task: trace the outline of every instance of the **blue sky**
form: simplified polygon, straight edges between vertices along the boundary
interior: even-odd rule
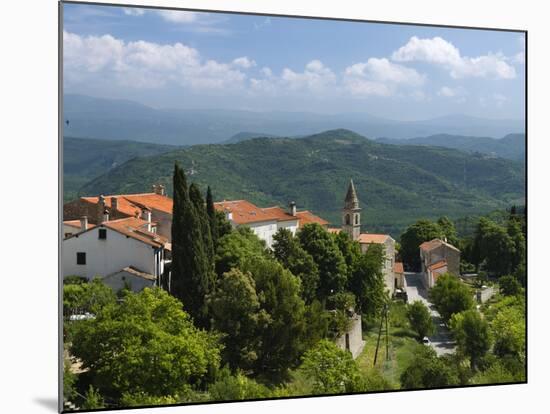
[[[236,109],[260,111],[302,111],[328,113],[363,112],[386,118],[407,120],[424,119],[453,114],[464,114],[488,118],[523,118],[525,91],[524,37],[521,33],[322,20],[143,9],[75,4],[64,4],[64,92],[133,100],[155,107]]]

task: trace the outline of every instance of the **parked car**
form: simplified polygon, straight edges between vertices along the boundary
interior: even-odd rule
[[[74,314],[70,315],[69,319],[70,321],[85,320],[94,319],[95,317],[96,316],[88,312],[81,314]]]
[[[430,339],[426,336],[422,339],[422,343],[427,346],[430,346],[431,344],[431,343]]]

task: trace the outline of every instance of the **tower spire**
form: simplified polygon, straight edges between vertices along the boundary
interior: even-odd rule
[[[350,179],[350,181],[347,192],[345,200],[345,204],[344,208],[347,209],[358,209],[359,207],[359,201],[356,192],[354,184],[352,179]]]
[[[359,202],[353,181],[351,178],[350,180],[346,196],[344,202],[344,207],[342,211],[342,230],[349,234],[352,239],[355,240],[359,239],[361,226],[360,215],[361,208],[359,206]]]

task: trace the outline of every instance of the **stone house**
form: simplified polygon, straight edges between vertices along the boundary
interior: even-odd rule
[[[445,273],[449,273],[460,276],[460,250],[454,246],[441,239],[433,239],[433,240],[422,243],[419,248],[420,249],[421,271],[423,275],[423,282],[426,288],[432,288],[440,275]]]

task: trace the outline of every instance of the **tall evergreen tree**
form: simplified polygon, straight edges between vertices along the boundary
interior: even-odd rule
[[[218,234],[218,220],[216,215],[216,211],[214,207],[213,196],[209,185],[207,189],[206,204],[206,208],[208,216],[210,227],[212,242],[215,250],[217,246]]]
[[[209,223],[204,201],[197,185],[193,183],[189,187],[189,196],[190,202],[186,214],[185,226],[187,231],[188,241],[188,249],[183,253],[187,256],[187,260],[190,264],[187,270],[186,286],[183,303],[189,303],[189,312],[194,318],[198,326],[207,327],[208,323],[208,313],[206,296],[210,293],[214,283],[214,253],[210,231]]]
[[[174,171],[174,199],[172,225],[172,260],[171,293],[181,301],[185,310],[194,318],[196,325],[207,328],[208,322],[208,316],[206,300],[206,295],[210,292],[213,282],[213,251],[208,220],[203,200],[197,186],[193,184],[188,187],[183,169],[176,163]]]
[[[173,205],[171,234],[172,238],[172,255],[170,289],[170,293],[177,298],[183,301],[185,287],[184,283],[185,279],[185,274],[188,264],[185,262],[186,256],[184,252],[186,248],[187,238],[184,222],[185,213],[189,200],[187,185],[184,173],[176,161],[174,168],[173,181]]]

